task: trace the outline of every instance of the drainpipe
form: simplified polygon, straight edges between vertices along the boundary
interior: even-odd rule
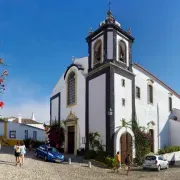
[[[157,131],[158,145],[158,151],[160,149],[159,138],[159,107],[157,102]]]

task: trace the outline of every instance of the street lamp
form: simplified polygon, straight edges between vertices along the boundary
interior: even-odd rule
[[[113,110],[110,108],[108,112],[108,115],[111,116],[113,115]]]

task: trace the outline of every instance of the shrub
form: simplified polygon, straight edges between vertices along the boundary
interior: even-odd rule
[[[112,168],[116,166],[117,164],[115,158],[109,157],[109,156],[105,158],[105,164],[108,166],[106,167]]]
[[[97,154],[96,155],[95,159],[98,161],[105,163],[105,160],[108,155],[109,154],[105,151],[99,151],[95,153]]]
[[[45,144],[45,142],[44,141],[32,140],[31,139],[32,144],[32,148],[36,148],[40,146],[41,145]],[[29,147],[29,145],[30,139],[25,139],[24,142],[25,146],[28,147]]]
[[[88,150],[90,151],[86,151],[84,156],[86,160],[87,159],[95,159],[96,155],[96,151],[92,150]]]
[[[180,146],[167,146],[169,147],[165,147],[164,149],[159,149],[158,154],[162,154],[175,152],[180,151]]]
[[[86,149],[82,148],[77,150],[77,155],[80,156],[84,156],[85,150]]]
[[[165,151],[163,149],[159,149],[158,152],[158,154],[165,154]]]

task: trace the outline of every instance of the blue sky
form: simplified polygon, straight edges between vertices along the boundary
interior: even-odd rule
[[[35,111],[36,119],[42,121],[47,121],[49,118],[49,96],[54,86],[66,68],[71,62],[71,56],[82,57],[87,55],[87,45],[85,40],[90,26],[94,30],[98,27],[99,23],[105,19],[108,8],[108,0],[95,0],[87,1],[79,0],[75,1],[43,0],[1,0],[0,5],[1,9],[0,14],[0,40],[2,43],[0,47],[0,55],[8,65],[12,65],[8,68],[9,74],[6,84],[6,93],[0,98],[5,101],[5,106],[2,112],[4,116],[9,115],[17,115],[22,112],[23,116],[30,117],[33,110]],[[112,0],[111,9],[117,21],[121,23],[123,29],[127,29],[131,27],[133,36],[135,37],[135,41],[133,45],[133,62],[137,62],[154,74],[178,92],[180,92],[179,70],[180,64],[180,20],[179,22],[180,13],[179,9],[180,5],[180,1],[176,0],[169,1],[167,0],[153,0],[149,1],[141,0],[136,1],[132,0]],[[45,111],[47,113],[40,113]]]

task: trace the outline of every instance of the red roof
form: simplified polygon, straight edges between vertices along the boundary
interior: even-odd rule
[[[158,78],[147,70],[145,69],[141,66],[135,63],[132,65],[135,65],[137,67],[151,76],[158,82],[162,84],[164,85],[162,86],[165,86],[168,90],[179,98],[180,98],[180,94],[179,94],[171,88]]]

